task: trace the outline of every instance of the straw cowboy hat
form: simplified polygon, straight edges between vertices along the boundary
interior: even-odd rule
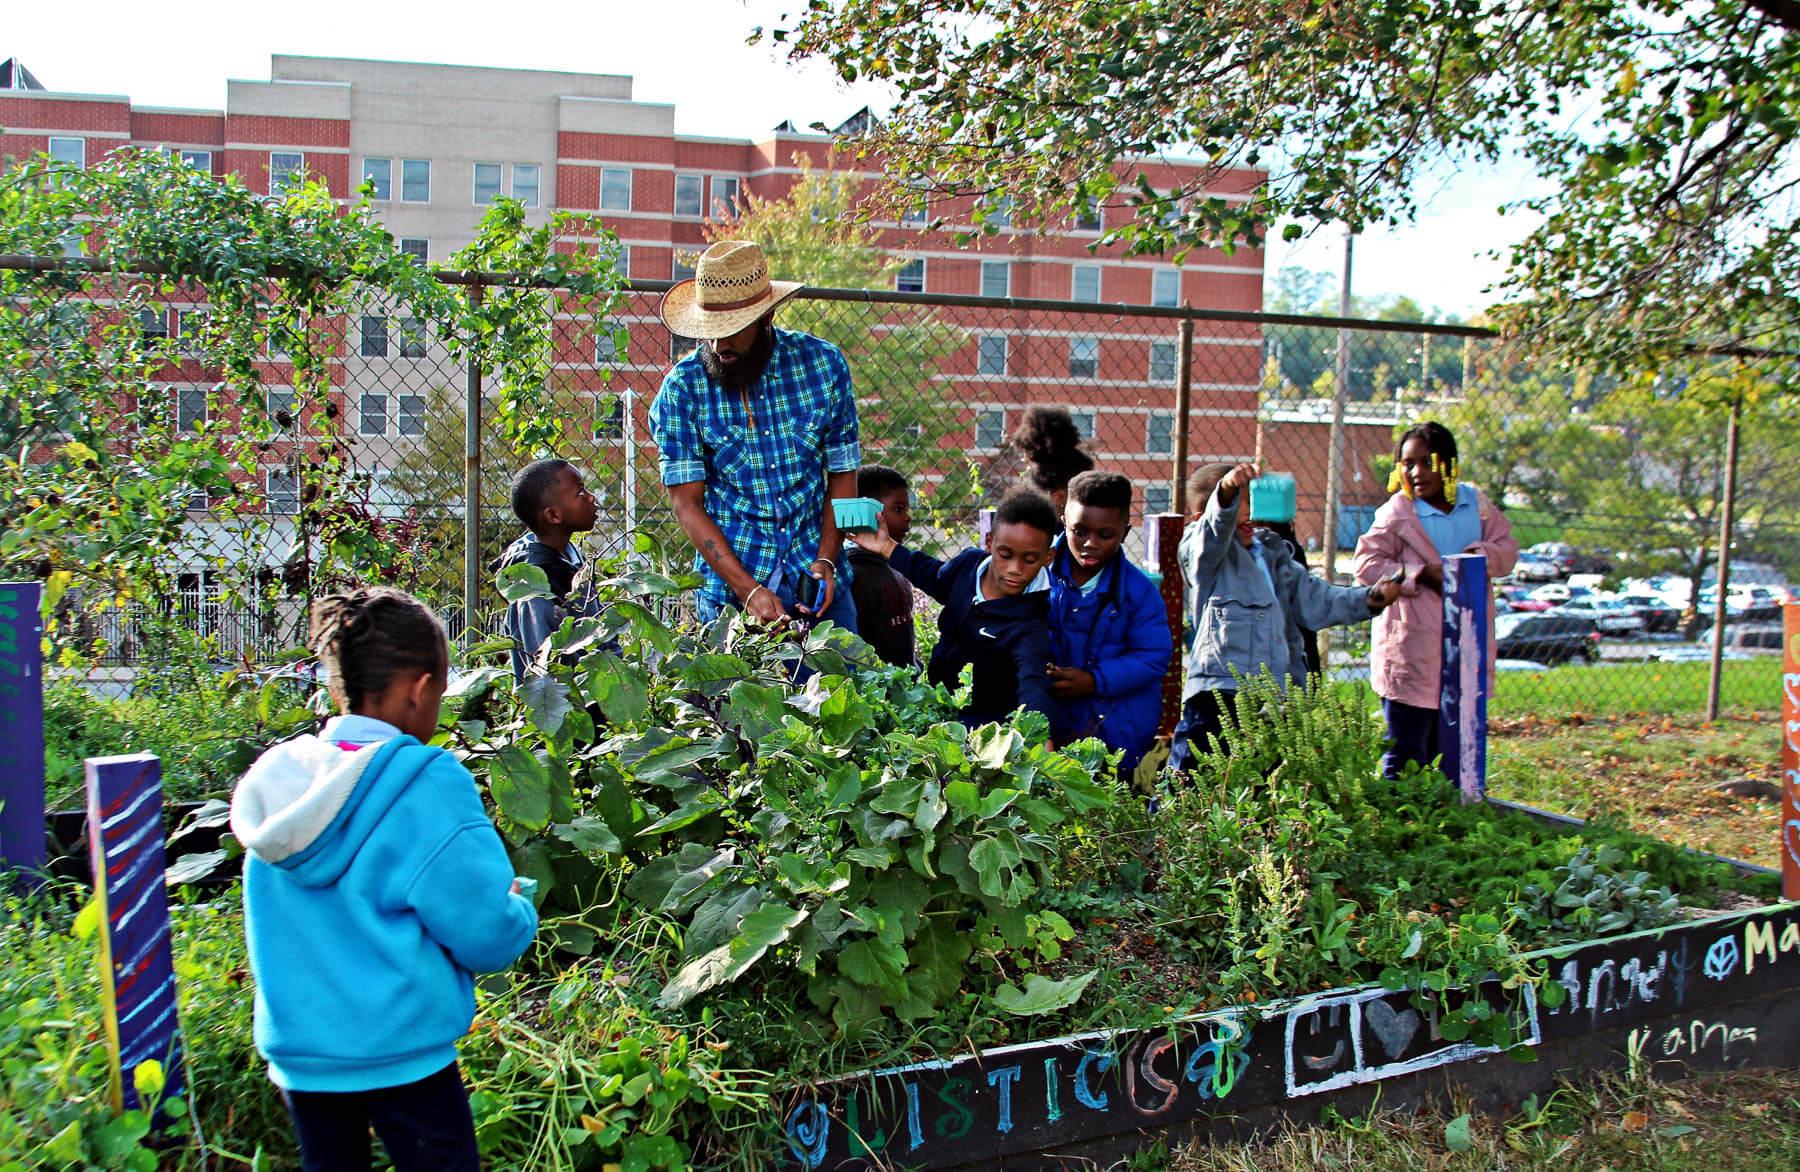
[[[695,277],[678,283],[666,292],[661,303],[661,315],[668,328],[677,335],[699,339],[726,338],[741,331],[803,288],[800,282],[770,281],[766,259],[759,245],[749,241],[723,241],[714,244],[698,257]]]

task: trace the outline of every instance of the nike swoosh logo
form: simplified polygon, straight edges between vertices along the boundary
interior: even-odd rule
[[[981,636],[989,638],[996,638],[987,628],[983,627],[978,629],[978,632]]]

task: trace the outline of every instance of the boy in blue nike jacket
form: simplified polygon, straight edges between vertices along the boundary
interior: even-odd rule
[[[1050,658],[1047,628],[1049,583],[1043,572],[1058,527],[1053,506],[1040,493],[1016,489],[999,503],[986,548],[969,549],[944,562],[897,544],[885,531],[845,534],[858,548],[890,560],[894,569],[944,606],[938,619],[939,638],[928,663],[928,679],[954,689],[965,664],[974,665],[971,697],[961,716],[971,726],[1004,720],[1021,705],[1051,717],[1055,708],[1046,674]]]
[[[1058,702],[1052,728],[1058,745],[1093,735],[1123,754],[1119,770],[1127,780],[1154,740],[1162,718],[1162,681],[1172,665],[1173,643],[1165,606],[1154,581],[1122,555],[1122,543],[1129,532],[1133,489],[1126,476],[1089,470],[1069,481],[1064,525],[1050,568],[1051,689]]]
[[[340,711],[317,736],[300,736],[269,749],[251,767],[232,795],[231,829],[247,850],[244,887],[246,935],[255,983],[254,1034],[294,1122],[305,1169],[369,1169],[372,1125],[396,1170],[478,1170],[480,1165],[470,1106],[456,1066],[456,1044],[474,1017],[473,973],[506,969],[529,947],[538,923],[468,771],[447,751],[420,743],[433,735],[447,682],[448,650],[443,628],[429,608],[399,591],[376,589],[325,597],[314,607],[313,636]]]

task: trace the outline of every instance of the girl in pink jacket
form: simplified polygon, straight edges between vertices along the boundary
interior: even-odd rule
[[[1397,450],[1391,497],[1377,512],[1371,529],[1357,541],[1354,572],[1361,583],[1372,585],[1397,570],[1404,571],[1401,596],[1373,622],[1371,676],[1375,691],[1382,699],[1391,746],[1383,759],[1384,774],[1396,777],[1408,760],[1428,764],[1438,756],[1438,716],[1442,652],[1443,558],[1460,553],[1486,554],[1489,583],[1512,572],[1520,550],[1504,513],[1472,485],[1457,482],[1457,447],[1451,432],[1437,422],[1416,425],[1402,435]],[[1488,613],[1489,641],[1492,646],[1493,609],[1490,590]]]

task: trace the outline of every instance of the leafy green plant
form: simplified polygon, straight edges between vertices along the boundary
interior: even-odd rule
[[[1679,899],[1666,887],[1655,886],[1648,871],[1618,871],[1625,853],[1615,844],[1603,843],[1598,848],[1583,846],[1568,863],[1555,869],[1559,880],[1553,889],[1534,884],[1524,888],[1524,909],[1541,930],[1557,934],[1556,942],[1572,941],[1665,925],[1679,918]]]

